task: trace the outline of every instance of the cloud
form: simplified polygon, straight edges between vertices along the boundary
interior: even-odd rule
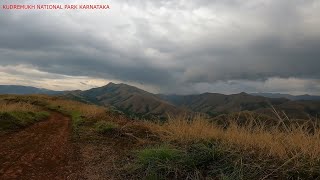
[[[319,2],[314,0],[306,1],[298,0],[270,1],[258,0],[241,1],[237,0],[216,1],[202,0],[197,1],[185,0],[154,0],[150,1],[134,0],[130,1],[122,0],[110,0],[111,11],[4,11],[0,19],[0,62],[1,70],[9,80],[26,66],[31,72],[23,72],[28,81],[36,82],[58,76],[62,79],[86,79],[125,82],[144,86],[157,92],[176,93],[188,93],[210,91],[220,92],[259,91],[269,90],[276,91],[291,91],[292,85],[284,83],[275,83],[279,81],[289,81],[293,84],[302,84],[299,88],[299,92],[320,92],[320,87],[313,84],[319,82],[320,76],[320,63],[319,59],[320,35],[317,31],[320,27]],[[83,81],[75,80],[74,88],[78,89],[91,87]],[[54,83],[62,88],[66,84],[62,81]],[[75,0],[69,3],[84,3],[81,1]],[[65,1],[57,0],[57,3],[66,3]],[[22,3],[35,3],[27,0]],[[21,67],[14,70],[9,67]],[[49,3],[44,1],[40,3]]]
[[[0,66],[0,84],[12,85],[12,83],[21,85],[32,86],[36,87],[49,89],[54,90],[69,90],[84,89],[88,89],[102,86],[112,81],[109,80],[89,77],[83,76],[70,76],[45,72],[37,70],[31,66],[17,65],[19,66]]]

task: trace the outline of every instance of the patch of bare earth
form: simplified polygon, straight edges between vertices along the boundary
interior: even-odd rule
[[[133,127],[133,129],[127,128],[104,134],[99,134],[95,132],[92,128],[85,127],[81,129],[79,134],[76,138],[77,146],[83,166],[81,177],[85,177],[85,179],[95,180],[104,179],[134,179],[134,177],[131,177],[127,171],[133,161],[132,155],[134,150],[152,142],[152,139],[146,138],[148,133],[146,129],[136,129],[139,127]]]
[[[41,180],[46,179],[86,179],[90,180],[111,179],[133,179],[127,171],[128,168],[133,161],[132,154],[134,150],[152,142],[152,138],[148,138],[150,132],[143,127],[132,125],[136,123],[124,122],[116,131],[105,134],[99,134],[92,127],[88,126],[81,127],[78,133],[73,133],[72,128],[71,119],[59,113],[52,112],[49,119],[35,124],[22,130],[15,132],[0,134],[0,179],[37,179]]]
[[[71,123],[69,118],[57,113],[52,113],[51,117],[47,120],[35,124],[20,131],[0,135],[0,179],[79,179],[79,173],[81,165],[78,161],[74,149],[73,145],[70,141],[71,133]]]

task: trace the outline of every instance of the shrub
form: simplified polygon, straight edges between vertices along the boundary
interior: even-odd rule
[[[118,126],[115,124],[111,122],[102,121],[98,121],[95,125],[95,129],[97,132],[102,134],[112,132],[116,129],[117,129]]]
[[[225,174],[231,174],[231,172],[236,172],[236,166],[232,163],[231,158],[225,159],[226,156],[224,152],[218,149],[215,145],[211,144],[207,144],[199,143],[188,147],[179,149],[171,147],[165,145],[143,149],[137,152],[135,166],[135,170],[139,172],[145,172],[144,178],[151,179],[161,179],[172,178],[185,179],[189,178],[194,179],[202,179],[206,176],[221,177]]]
[[[77,130],[82,124],[84,124],[85,121],[82,117],[80,113],[73,111],[75,112],[71,112],[71,117],[74,131],[78,131]]]
[[[162,177],[162,178],[178,171],[179,165],[178,161],[183,157],[183,153],[177,149],[171,148],[167,146],[158,146],[160,147],[155,147],[143,149],[137,152],[137,158],[136,167],[134,167],[138,170],[145,171],[145,176],[149,179],[158,179]]]

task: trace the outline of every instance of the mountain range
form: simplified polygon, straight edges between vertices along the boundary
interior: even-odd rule
[[[315,98],[310,98],[311,96],[296,96],[282,97],[281,94],[275,94],[273,97],[272,94],[248,94],[243,92],[238,94],[227,95],[215,93],[207,93],[191,95],[173,95],[153,94],[133,86],[125,84],[118,84],[110,83],[104,86],[87,90],[65,91],[61,92],[22,86],[0,86],[0,94],[43,94],[58,95],[67,98],[83,102],[95,104],[114,108],[128,114],[145,118],[158,117],[166,117],[167,115],[188,114],[199,113],[206,114],[212,117],[224,114],[243,111],[250,111],[269,115],[273,114],[270,107],[272,106],[279,110],[284,111],[289,117],[296,118],[307,118],[311,116],[316,116],[320,114],[320,101],[315,101],[318,99],[313,96]]]
[[[279,105],[290,100],[283,98],[267,98],[260,96],[254,96],[243,92],[238,94],[227,95],[215,93],[205,93],[197,95],[160,95],[160,97],[170,102],[178,107],[182,107],[191,110],[195,112],[200,112],[205,113],[211,115],[215,115],[232,112],[245,111],[243,110],[251,111],[256,110],[262,108],[269,108],[271,104],[274,106]]]
[[[40,88],[32,87],[28,86],[12,85],[0,85],[0,94],[49,94],[49,95],[61,93],[62,92],[56,91]]]
[[[261,96],[271,98],[286,98],[292,100],[305,100],[320,101],[320,96],[315,96],[306,94],[304,95],[298,95],[296,96],[288,94],[274,93],[250,93],[253,95],[257,96]]]

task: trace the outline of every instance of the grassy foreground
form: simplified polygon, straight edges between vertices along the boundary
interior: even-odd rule
[[[317,120],[307,121],[303,125],[294,124],[286,125],[279,118],[279,124],[270,126],[251,120],[244,124],[237,124],[235,120],[230,119],[229,125],[224,127],[197,116],[192,120],[187,120],[182,117],[178,118],[171,118],[168,122],[155,124],[147,122],[146,125],[154,132],[159,135],[164,143],[172,145],[171,150],[178,150],[182,156],[176,160],[170,160],[170,163],[175,162],[175,166],[166,166],[167,170],[163,172],[163,168],[155,168],[154,163],[158,161],[149,160],[149,166],[143,166],[145,170],[152,169],[152,175],[157,174],[158,177],[169,177],[186,178],[191,177],[197,179],[201,179],[207,177],[218,177],[222,179],[309,179],[320,178],[320,128]],[[204,147],[196,152],[201,157],[204,152],[207,161],[201,159],[192,164],[188,164],[190,157],[189,151],[194,145]],[[147,156],[141,150],[138,156]],[[189,169],[186,167],[194,167],[186,172],[180,169]],[[171,159],[166,157],[161,157],[156,160],[163,159]],[[138,164],[147,164],[144,162],[138,161]],[[166,151],[163,147],[157,150]],[[152,156],[157,156],[155,152]],[[158,162],[157,166],[162,163]]]
[[[30,104],[26,103],[16,102],[18,103],[12,103],[4,101],[0,101],[0,130],[13,130],[21,128],[26,127],[39,121],[45,119],[49,117],[49,113],[41,110],[40,108]]]
[[[1,106],[0,114],[8,113],[15,117],[20,117],[16,113],[17,108],[24,118],[30,113],[39,114],[39,107],[61,112],[71,117],[75,134],[81,136],[94,142],[106,140],[117,141],[118,147],[123,149],[121,156],[117,161],[122,163],[118,174],[125,179],[320,179],[320,127],[317,119],[305,120],[305,123],[296,123],[287,118],[283,119],[286,115],[280,114],[275,110],[275,117],[279,118],[276,124],[273,118],[270,124],[266,118],[262,122],[258,119],[248,116],[247,121],[238,122],[235,116],[229,116],[227,126],[197,115],[192,120],[182,117],[169,118],[167,122],[133,121],[122,116],[114,116],[110,110],[106,108],[63,99],[58,97],[40,96],[0,96],[0,100],[7,103]],[[122,143],[127,145],[122,148]]]

